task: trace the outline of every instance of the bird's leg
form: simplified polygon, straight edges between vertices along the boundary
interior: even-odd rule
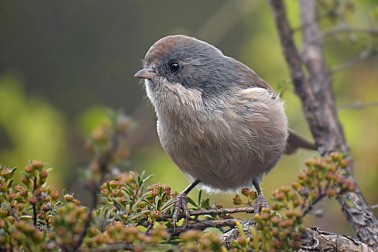
[[[183,192],[176,196],[175,209],[173,214],[172,217],[173,228],[175,228],[177,223],[180,211],[181,210],[185,216],[186,221],[189,219],[190,215],[189,210],[187,204],[188,204],[187,195],[193,188],[201,182],[199,179],[196,179],[193,183],[188,186]]]
[[[257,192],[257,197],[255,203],[254,212],[255,214],[260,212],[263,208],[269,208],[269,206],[260,188],[259,183],[255,180],[253,180],[253,184]]]

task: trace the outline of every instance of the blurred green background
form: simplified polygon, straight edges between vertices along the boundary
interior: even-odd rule
[[[91,159],[84,146],[85,139],[93,128],[104,118],[107,108],[122,109],[136,121],[137,127],[127,142],[132,155],[129,169],[140,171],[144,170],[155,175],[153,181],[167,184],[177,191],[183,190],[188,184],[186,179],[165,154],[159,144],[155,128],[156,122],[152,107],[147,100],[141,84],[132,75],[141,68],[141,61],[149,47],[158,39],[168,34],[187,34],[209,42],[220,48],[224,53],[237,59],[251,67],[264,79],[283,94],[291,127],[306,136],[310,136],[298,99],[294,94],[283,57],[268,2],[264,0],[175,1],[171,0],[151,1],[112,0],[108,1],[78,0],[57,1],[42,0],[38,1],[0,1],[0,161],[10,166],[23,167],[29,159],[42,159],[54,168],[49,181],[68,192],[74,192],[85,203],[87,199],[78,175]],[[361,109],[346,108],[349,104],[376,102],[378,98],[378,57],[371,57],[362,62],[333,75],[335,94],[346,136],[356,163],[355,176],[369,204],[378,204],[378,143],[378,106],[372,106]],[[343,33],[325,40],[325,54],[331,69],[353,59],[361,52],[368,53],[372,50],[377,50],[377,37],[359,33],[350,35]],[[268,199],[272,190],[295,179],[306,158],[314,156],[314,152],[301,151],[294,156],[283,157],[277,168],[264,179],[262,186]],[[354,8],[341,8],[344,24],[356,27],[376,28],[377,4],[375,0],[365,1],[352,1]],[[316,225],[331,231],[352,234],[337,202],[325,200],[317,207],[325,212],[322,218],[312,216],[308,219],[309,225]],[[293,27],[300,27],[298,0],[287,0],[286,4]],[[209,195],[216,202],[231,206],[232,195]],[[323,30],[339,24],[341,19],[320,19],[320,25]],[[301,42],[301,34],[296,32],[296,41]],[[334,1],[321,1],[330,4]],[[349,1],[337,1],[342,4]]]

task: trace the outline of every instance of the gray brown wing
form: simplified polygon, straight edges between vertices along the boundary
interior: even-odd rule
[[[256,74],[252,69],[240,62],[230,57],[229,58],[229,59],[232,63],[238,70],[238,72],[240,72],[242,76],[241,75],[243,82],[238,84],[244,84],[246,88],[251,87],[258,87],[266,89],[272,93],[274,94],[276,93],[271,86]]]

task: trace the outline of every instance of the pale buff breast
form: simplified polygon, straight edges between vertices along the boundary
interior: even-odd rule
[[[219,99],[214,103],[207,103],[202,101],[199,90],[187,89],[178,84],[176,85],[165,86],[166,90],[159,95],[152,97],[154,106],[159,106],[158,121],[158,131],[161,144],[171,158],[184,173],[193,178],[199,178],[207,188],[222,190],[235,190],[242,187],[252,186],[252,179],[260,180],[264,173],[268,172],[277,163],[286,145],[287,133],[287,121],[284,111],[282,101],[264,89],[260,88],[250,88],[239,91],[232,96]],[[219,103],[224,99],[225,103]]]

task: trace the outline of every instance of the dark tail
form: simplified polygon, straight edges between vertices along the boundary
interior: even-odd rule
[[[286,150],[285,148],[284,154],[290,155],[294,153],[300,148],[311,150],[317,150],[316,145],[308,140],[303,138],[293,131],[294,130],[289,129],[289,135],[287,141]]]

